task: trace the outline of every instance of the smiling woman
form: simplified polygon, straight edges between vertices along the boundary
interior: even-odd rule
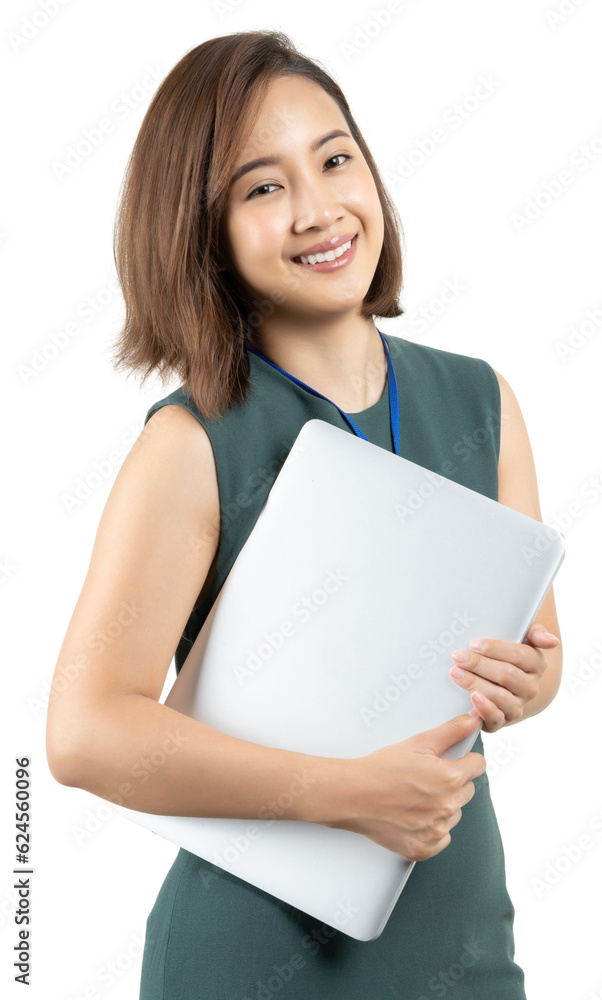
[[[331,325],[337,310],[355,304],[354,326],[361,338],[365,367],[376,362],[379,375],[385,373],[373,316],[393,318],[404,314],[399,299],[402,283],[402,225],[342,90],[320,66],[305,57],[279,32],[248,32],[211,39],[186,54],[159,87],[143,121],[127,167],[115,230],[115,257],[126,306],[125,325],[115,346],[116,368],[170,377],[175,373],[185,382],[200,413],[210,420],[246,400],[249,371],[244,343],[247,336],[257,347],[268,348],[268,326],[284,324],[292,337],[324,321]],[[349,360],[336,364],[323,353],[308,360],[310,377],[320,371],[324,386],[336,383],[349,404]],[[351,252],[333,262],[297,263],[293,258],[311,253],[315,245],[328,242],[332,248],[355,236]],[[356,410],[375,396],[365,381],[355,391]],[[346,338],[349,316],[338,334],[338,356]],[[336,280],[318,287],[320,273]]]
[[[553,639],[533,630],[521,645],[485,637],[481,651],[471,645],[461,682],[481,708],[364,757],[330,759],[252,743],[211,728],[158,702],[173,656],[179,672],[257,518],[302,426],[317,417],[541,520],[532,457],[520,411],[508,383],[482,359],[436,349],[379,331],[374,317],[399,317],[402,264],[400,221],[344,96],[330,76],[280,32],[258,31],[214,37],[188,52],[163,81],[148,109],[128,165],[115,231],[115,255],[127,313],[116,356],[117,367],[181,378],[181,385],[149,408],[143,430],[119,471],[100,522],[90,567],[59,655],[48,709],[47,756],[56,779],[115,802],[115,789],[127,788],[130,809],[175,816],[228,817],[258,821],[300,773],[308,775],[307,788],[276,816],[361,834],[418,865],[379,937],[363,943],[182,848],[167,873],[147,921],[140,1000],[226,999],[276,996],[284,1000],[402,1000],[454,990],[455,1000],[525,1000],[523,971],[514,961],[513,906],[506,888],[504,853],[487,779],[482,738],[461,760],[445,760],[444,750],[483,725],[490,732],[545,708],[555,693],[561,661]],[[102,631],[125,603],[140,610],[108,644],[88,651],[87,638]],[[174,732],[178,745],[143,781],[132,782],[138,760],[152,758]],[[558,631],[551,590],[539,620]],[[73,670],[85,647],[85,669]],[[310,855],[293,861],[302,871]]]

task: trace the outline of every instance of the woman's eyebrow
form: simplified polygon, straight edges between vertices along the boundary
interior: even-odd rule
[[[281,162],[281,158],[273,155],[263,157],[250,161],[237,169],[232,178],[232,184],[236,183],[239,179],[247,173],[257,168],[277,164]],[[351,138],[349,133],[341,129],[337,129],[329,132],[314,141],[309,148],[312,153],[316,151],[330,140],[337,137],[346,137]]]

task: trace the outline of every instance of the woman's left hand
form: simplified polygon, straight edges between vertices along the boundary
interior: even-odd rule
[[[471,650],[457,650],[451,655],[457,666],[450,669],[453,680],[470,693],[472,702],[484,721],[482,731],[489,733],[495,732],[507,724],[522,718],[525,705],[538,696],[542,677],[548,665],[543,650],[553,648],[560,640],[546,631],[545,626],[533,623],[523,644],[486,638],[470,641]],[[453,671],[459,668],[466,671],[461,679],[454,676]],[[461,654],[466,654],[465,662],[460,662]],[[482,649],[476,649],[475,644],[482,643]]]

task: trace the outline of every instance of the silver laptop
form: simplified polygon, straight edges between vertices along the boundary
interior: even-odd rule
[[[430,729],[471,708],[470,696],[449,677],[452,651],[481,635],[517,642],[524,640],[564,557],[564,536],[557,530],[324,421],[312,418],[303,426],[164,704],[228,734],[264,745],[325,757],[356,757]],[[303,794],[303,774],[284,790],[274,818],[236,819],[163,816],[117,807],[124,816],[358,940],[371,941],[381,934],[415,864],[358,833],[285,818],[291,796]],[[481,728],[442,754],[454,760],[471,750]]]

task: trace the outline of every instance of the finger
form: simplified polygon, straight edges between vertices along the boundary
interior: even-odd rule
[[[538,690],[541,671],[526,671],[510,662],[496,659],[472,652],[468,653],[467,657],[462,663],[458,663],[456,656],[452,655],[453,665],[450,671],[450,675],[456,683],[468,690],[478,689],[489,697],[493,696],[495,689],[491,687],[474,684],[477,676],[509,692],[513,695],[527,700],[535,696]]]
[[[471,699],[475,708],[477,709],[483,720],[482,730],[488,733],[492,733],[502,728],[505,724],[513,719],[512,715],[508,716],[492,701],[478,692],[472,692]],[[482,700],[480,701],[476,700],[479,696]],[[522,714],[521,708],[520,714]]]
[[[457,652],[476,653],[496,660],[509,662],[527,673],[542,674],[546,666],[545,655],[538,649],[529,643],[516,643],[488,638],[478,638],[470,641],[469,645],[470,649],[452,651],[452,656]],[[458,662],[455,656],[453,661]],[[472,663],[477,663],[473,658]]]
[[[527,634],[525,641],[544,648],[552,648],[560,642],[559,638],[546,630],[544,625],[540,623],[534,623],[530,628]]]
[[[462,809],[457,809],[449,818],[447,821],[448,828],[451,829],[457,825],[460,821],[462,817]]]
[[[453,678],[457,684],[465,689],[472,698],[473,705],[482,717],[483,704],[473,697],[475,694],[484,698],[489,705],[490,714],[487,721],[497,718],[497,712],[501,712],[507,722],[521,717],[524,704],[536,696],[539,690],[538,682],[529,675],[521,674],[524,693],[515,694],[507,688],[477,676],[467,671],[462,679]]]

